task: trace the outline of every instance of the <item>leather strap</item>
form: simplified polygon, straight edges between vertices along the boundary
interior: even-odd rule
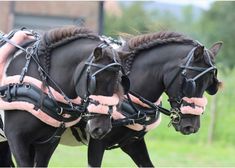
[[[45,93],[37,87],[35,85],[27,83],[20,84],[18,83],[13,83],[15,84],[11,84],[5,85],[0,87],[0,95],[2,99],[3,100],[7,102],[20,101],[22,101],[30,103],[34,105],[35,110],[40,109],[51,117],[59,121],[64,122],[70,122],[75,120],[80,117],[83,112],[86,111],[84,107],[80,105],[74,104],[74,108],[67,104],[62,103],[57,101],[56,103]],[[42,100],[42,102],[38,103],[38,100]],[[63,116],[67,116],[66,118]],[[43,95],[43,100],[42,98]]]

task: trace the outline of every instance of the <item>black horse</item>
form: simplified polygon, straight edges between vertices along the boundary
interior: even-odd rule
[[[176,130],[186,135],[197,132],[200,127],[200,115],[184,114],[180,111],[181,107],[187,105],[193,106],[194,104],[186,103],[183,97],[194,98],[202,98],[205,91],[211,95],[217,94],[216,93],[220,84],[217,78],[217,70],[214,64],[215,58],[222,45],[222,42],[217,42],[209,49],[204,48],[200,43],[181,34],[173,32],[162,32],[158,33],[155,33],[137,36],[130,39],[122,46],[121,51],[125,53],[121,58],[122,64],[129,75],[131,86],[130,90],[133,91],[139,95],[145,100],[155,102],[164,91],[168,96],[172,108],[171,112],[173,113],[172,117],[178,121],[172,121],[172,123]],[[124,126],[118,127],[113,127],[111,131],[102,139],[94,139],[99,138],[94,131],[90,132],[91,136],[88,147],[88,160],[89,166],[93,166],[97,167],[101,166],[102,158],[105,150],[119,147],[132,158],[135,163],[140,167],[153,167],[153,165],[148,154],[144,138],[146,124],[141,131],[134,131]],[[97,117],[89,121],[89,124],[92,129],[90,130],[97,130],[97,125],[101,129],[112,126],[102,124],[102,121],[106,123],[108,122],[104,120],[110,120],[110,116],[101,117]]]
[[[90,100],[89,95],[97,95],[105,97],[108,99],[116,92],[119,96],[123,96],[123,91],[120,85],[121,75],[118,53],[97,35],[88,29],[71,26],[55,29],[45,33],[42,38],[34,43],[25,50],[21,48],[24,51],[17,54],[10,62],[6,71],[7,76],[19,77],[19,83],[11,83],[7,85],[7,89],[1,86],[1,98],[5,101],[10,102],[19,101],[34,104],[33,110],[46,112],[50,117],[59,122],[58,128],[47,124],[41,121],[45,119],[38,119],[28,112],[24,110],[11,110],[5,111],[5,125],[4,130],[11,150],[18,166],[23,167],[33,167],[31,166],[43,167],[47,166],[50,158],[58,144],[61,135],[67,127],[78,122],[90,104],[94,103],[99,106],[99,100]],[[8,166],[12,164],[9,156],[5,161],[0,158],[1,166]],[[42,81],[40,90],[35,83],[25,82],[32,76],[35,82]],[[1,148],[1,153],[8,150],[6,144],[2,144],[1,147],[6,147],[6,149]],[[62,102],[58,101],[55,92],[64,100]],[[78,100],[78,96],[82,97],[79,104],[75,101],[71,101],[74,99]],[[109,104],[109,110],[113,106]],[[67,124],[72,122],[69,126]]]

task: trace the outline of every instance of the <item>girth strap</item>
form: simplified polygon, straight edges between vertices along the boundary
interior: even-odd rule
[[[66,125],[62,122],[60,126],[57,128],[56,129],[56,130],[52,136],[51,136],[47,139],[43,141],[38,141],[33,144],[44,144],[48,143],[52,144],[55,143],[55,142],[60,140],[61,136],[66,129],[65,126]]]
[[[8,84],[0,87],[0,95],[2,99],[3,100],[7,102],[27,102],[33,104],[35,110],[41,109],[44,112],[51,117],[59,121],[64,122],[70,122],[75,120],[78,119],[85,110],[83,106],[79,105],[75,105],[73,106],[77,108],[71,108],[71,106],[57,101],[56,103],[45,93],[37,87],[35,85],[28,83],[18,84],[20,83],[11,83],[13,84]],[[38,103],[38,100],[42,100],[42,102]],[[43,95],[43,100],[42,98]]]

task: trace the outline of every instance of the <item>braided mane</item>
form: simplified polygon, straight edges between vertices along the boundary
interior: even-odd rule
[[[45,50],[48,48],[55,48],[62,45],[80,38],[86,38],[97,39],[99,38],[98,35],[97,35],[87,28],[74,26],[67,26],[63,27],[57,28],[47,31],[42,37],[40,45],[40,50]]]
[[[97,35],[87,28],[74,26],[66,26],[64,27],[56,28],[45,32],[41,39],[40,43],[38,47],[38,55],[43,57],[44,59],[44,67],[47,72],[49,72],[50,66],[50,57],[53,50],[54,49],[58,47],[78,39],[86,38],[90,39],[99,40],[99,36]]]
[[[134,37],[129,40],[128,40],[127,44],[130,50],[140,50],[147,49],[165,44],[172,43],[182,43],[191,44],[195,45],[196,43],[195,41],[189,38],[182,34],[174,32],[168,32],[162,31],[164,32],[160,32],[154,33],[141,35]]]
[[[144,50],[159,46],[168,44],[173,43],[187,44],[198,45],[198,43],[192,39],[189,38],[184,35],[179,33],[173,32],[162,31],[162,32],[153,33],[136,36],[132,38],[131,37],[123,47],[123,50],[131,51],[132,53],[123,61],[125,70],[128,72],[131,70],[132,64],[138,52]]]

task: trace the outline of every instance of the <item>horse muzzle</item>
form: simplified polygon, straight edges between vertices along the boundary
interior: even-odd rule
[[[175,130],[183,134],[184,135],[188,135],[198,132],[198,131],[200,127],[200,116],[193,115],[195,116],[190,115],[190,116],[187,114],[183,114],[181,119],[179,123],[172,123],[173,127],[174,125]]]
[[[87,123],[87,124],[86,128],[92,138],[97,139],[101,139],[107,135],[111,130],[112,128],[112,124],[110,116],[106,115],[100,115],[100,116],[89,120]]]

